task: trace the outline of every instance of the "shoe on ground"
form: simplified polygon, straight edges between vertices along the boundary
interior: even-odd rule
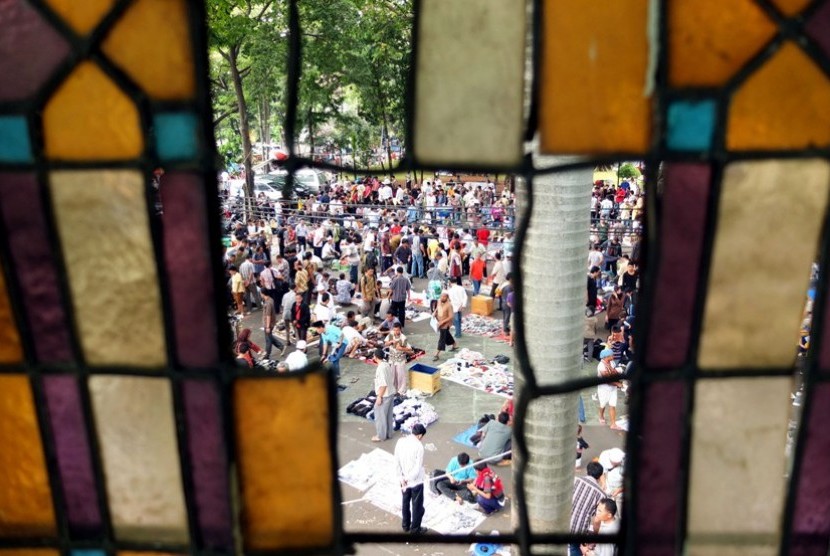
[[[428,529],[424,527],[420,527],[416,528],[411,528],[409,529],[409,533],[415,535],[420,534],[424,534],[428,533]]]

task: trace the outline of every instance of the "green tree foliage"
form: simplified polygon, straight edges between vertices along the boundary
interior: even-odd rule
[[[233,140],[233,133],[238,133],[242,162],[246,173],[245,198],[250,207],[253,202],[253,150],[251,134],[249,107],[252,101],[255,106],[270,105],[281,89],[277,75],[284,66],[285,22],[280,3],[273,0],[258,2],[247,0],[208,0],[207,8],[212,67],[213,97],[216,125],[221,126],[226,120],[231,132],[217,130],[217,137],[226,139],[222,146],[232,149],[238,143]],[[270,121],[270,111],[264,119]]]
[[[623,179],[633,179],[638,178],[641,174],[639,170],[631,163],[625,163],[620,166],[618,172],[618,176]]]
[[[302,0],[298,5],[302,35],[302,71],[299,90],[296,128],[308,150],[324,144],[337,150],[353,151],[353,163],[364,168],[376,162],[371,156],[383,137],[403,139],[405,99],[411,48],[412,0]],[[252,192],[253,141],[285,143],[282,126],[285,116],[286,65],[288,40],[287,1],[207,0],[209,22],[214,113],[219,150],[228,162],[241,160],[249,177],[248,189]],[[387,140],[385,161],[391,165],[391,154]]]

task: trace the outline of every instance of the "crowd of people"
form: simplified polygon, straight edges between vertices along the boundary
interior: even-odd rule
[[[251,342],[249,329],[240,330],[234,346],[237,356],[250,366],[293,344],[297,349],[277,365],[277,371],[294,371],[308,364],[307,344],[319,339],[319,356],[339,376],[339,360],[366,350],[368,330],[380,338],[367,359],[375,365],[375,443],[392,439],[392,401],[407,389],[407,360],[413,349],[406,336],[406,311],[412,296],[414,279],[426,280],[426,301],[438,338],[434,361],[446,350],[454,350],[462,333],[462,315],[469,301],[468,289],[493,296],[501,317],[502,330],[512,345],[512,314],[513,194],[487,183],[472,186],[437,180],[422,183],[370,178],[361,182],[342,182],[292,207],[260,200],[263,218],[233,225],[224,259],[228,276],[229,310],[239,317],[261,309],[265,343],[262,349]],[[643,208],[642,195],[635,184],[624,183],[619,187],[595,186],[591,210],[594,221],[587,260],[585,356],[587,362],[597,361],[597,377],[617,378],[597,387],[600,423],[618,429],[616,405],[634,351],[633,330],[639,279],[639,231]],[[462,451],[428,479],[423,470],[423,438],[427,428],[417,425],[397,442],[395,454],[403,499],[402,529],[414,533],[422,532],[424,485],[460,503],[471,503],[488,515],[504,507],[504,488],[493,466],[510,465],[512,406],[480,426],[476,458]],[[576,477],[571,532],[611,533],[618,527],[621,504],[622,459],[617,452],[605,456],[605,464],[589,462],[586,476]],[[613,554],[613,545],[571,545],[571,554]],[[587,444],[579,435],[577,447],[578,459]],[[580,397],[580,422],[586,422],[584,404]]]
[[[408,178],[401,183],[395,175],[384,178],[373,176],[351,180],[337,180],[317,191],[306,192],[290,200],[274,199],[262,192],[257,193],[254,219],[275,220],[278,225],[288,218],[302,216],[311,222],[327,218],[338,218],[347,227],[358,220],[375,225],[384,219],[384,211],[395,209],[400,211],[400,220],[407,223],[445,224],[470,228],[513,229],[515,222],[515,194],[506,186],[498,187],[492,180],[463,182],[458,176],[448,177],[443,182],[440,176],[421,181]],[[228,188],[224,192],[228,201],[234,200]],[[231,218],[230,210],[224,216]]]
[[[271,358],[275,346],[281,352],[294,342],[305,346],[314,338],[320,338],[320,355],[339,373],[339,358],[352,355],[365,342],[361,340],[378,319],[390,318],[388,326],[381,325],[381,334],[390,331],[394,322],[405,328],[405,312],[412,293],[412,278],[426,279],[429,308],[436,320],[438,343],[434,359],[443,351],[455,348],[455,339],[461,335],[461,313],[469,300],[461,278],[470,277],[475,294],[486,284],[489,294],[498,295],[505,333],[509,334],[512,297],[510,269],[513,235],[510,229],[466,228],[420,223],[408,224],[404,209],[379,207],[379,218],[367,218],[366,214],[330,215],[316,221],[301,213],[281,219],[236,224],[232,229],[224,259],[228,279],[229,305],[237,317],[247,316],[254,310],[261,310],[266,346],[258,352],[246,337],[236,342],[237,356],[252,366],[258,353],[266,360]]]

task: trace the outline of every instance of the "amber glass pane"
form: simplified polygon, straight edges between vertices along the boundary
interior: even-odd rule
[[[525,63],[525,4],[523,0],[425,0],[420,7],[415,122],[415,154],[419,161],[429,163],[482,163],[507,165],[518,164],[522,156],[523,79]]]
[[[326,378],[321,373],[293,379],[261,380],[238,380],[235,385],[236,430],[242,490],[243,528],[246,548],[250,550],[274,550],[292,547],[323,547],[331,544],[333,532],[332,454],[329,443],[331,422],[328,407]]]
[[[128,159],[140,155],[143,149],[143,140],[138,111],[131,99],[92,62],[84,62],[63,82],[44,110],[43,121],[45,148],[48,157],[56,159],[94,161]]]
[[[0,537],[32,537],[55,534],[55,520],[48,478],[31,388],[27,377],[18,375],[0,375],[0,456]]]
[[[728,548],[737,544],[743,546],[745,554],[756,554],[745,549],[754,545],[778,546],[786,482],[785,475],[786,465],[785,448],[791,405],[790,396],[793,380],[787,377],[714,380],[699,380],[696,386],[689,489],[688,544],[697,547],[701,554],[714,554],[706,546],[718,545]]]
[[[788,16],[796,15],[810,4],[810,0],[772,0],[772,3],[783,13]]]
[[[80,34],[85,34],[91,31],[95,27],[111,8],[114,4],[116,0],[45,0],[45,3],[49,5],[70,27]]]
[[[170,382],[166,379],[106,376],[94,376],[88,380],[106,479],[106,488],[113,525],[117,539],[127,541],[155,541],[185,543],[189,540],[178,452]]]
[[[1,267],[0,269],[0,363],[19,363],[23,357],[20,338],[9,301],[8,293],[6,289],[5,280]]]
[[[673,86],[715,86],[724,84],[731,77],[774,36],[776,28],[753,0],[734,0],[724,3],[707,0],[676,0],[668,3],[669,77]]]
[[[713,253],[699,354],[699,365],[704,368],[783,367],[793,363],[796,352],[797,335],[803,312],[811,265],[817,254],[820,231],[824,222],[830,178],[830,167],[825,160],[775,160],[733,163],[725,169],[718,215],[718,225]],[[761,228],[775,231],[760,238]]]
[[[734,150],[761,149],[797,149],[815,147],[827,147],[830,143],[830,80],[795,43],[786,42],[772,58],[746,81],[734,96],[729,111],[727,147]]]
[[[162,100],[178,100],[191,98],[195,90],[195,72],[193,68],[187,5],[186,0],[138,0],[126,13],[114,28],[104,43],[103,48],[106,54],[134,79],[151,97]]]
[[[548,0],[544,3],[543,44],[541,75],[540,116],[541,150],[551,153],[594,153],[620,151],[643,152],[648,148],[650,124],[650,102],[646,91],[648,78],[649,54],[647,35],[648,3],[640,0],[620,0],[604,3],[601,9],[588,9],[583,1],[576,0]]]
[[[140,173],[132,171],[64,171],[50,174],[50,183],[58,229],[62,245],[81,343],[87,363],[94,365],[120,365],[146,367],[160,367],[166,364],[165,341],[156,265],[150,235],[143,178]]]

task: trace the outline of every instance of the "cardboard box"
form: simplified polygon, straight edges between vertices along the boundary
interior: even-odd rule
[[[489,316],[493,314],[494,310],[494,300],[492,297],[484,295],[478,295],[473,297],[472,296],[471,309],[471,313],[484,316]]]
[[[409,389],[416,389],[429,394],[436,394],[441,388],[441,379],[439,369],[425,365],[415,363],[409,370]]]

